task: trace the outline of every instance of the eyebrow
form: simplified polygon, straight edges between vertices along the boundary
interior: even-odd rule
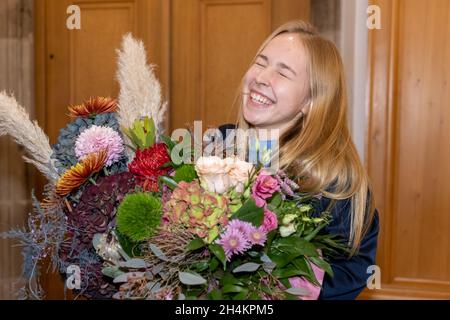
[[[277,66],[283,69],[289,70],[291,72],[296,76],[297,76],[297,73],[290,67],[284,63],[283,62],[279,62],[278,64],[277,62]],[[257,57],[258,59],[258,57],[266,61],[267,62],[269,61],[268,57],[262,54],[258,54]]]

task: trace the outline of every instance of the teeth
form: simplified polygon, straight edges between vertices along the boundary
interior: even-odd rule
[[[251,98],[253,101],[261,104],[270,105],[273,103],[268,99],[256,93],[251,93]]]

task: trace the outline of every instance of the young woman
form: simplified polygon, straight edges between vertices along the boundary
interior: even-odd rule
[[[304,191],[321,192],[323,196],[321,200],[319,210],[331,210],[333,219],[326,232],[340,235],[347,240],[351,251],[350,255],[331,258],[331,262],[334,273],[333,279],[325,276],[319,299],[354,299],[366,286],[368,276],[368,267],[375,264],[378,229],[378,215],[374,209],[367,175],[361,163],[347,127],[347,105],[346,86],[341,58],[334,44],[320,36],[312,26],[302,21],[293,21],[285,24],[272,33],[259,49],[253,62],[243,78],[241,92],[241,105],[237,127],[244,129],[280,129],[279,163],[281,168],[298,177],[307,177],[300,185]]]

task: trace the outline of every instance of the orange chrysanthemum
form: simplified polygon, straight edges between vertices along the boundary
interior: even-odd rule
[[[114,112],[117,110],[118,106],[117,101],[114,99],[102,97],[95,97],[85,101],[83,104],[74,106],[68,108],[69,112],[69,116],[74,117],[72,118],[79,117],[86,117],[103,113]]]
[[[70,194],[73,190],[77,188],[87,181],[92,174],[100,171],[103,167],[107,159],[107,150],[103,150],[98,152],[87,155],[86,157],[74,166],[69,169],[61,176],[56,185],[56,194],[63,196]]]

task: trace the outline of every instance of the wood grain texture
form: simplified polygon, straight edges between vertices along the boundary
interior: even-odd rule
[[[378,263],[381,267],[384,290],[364,293],[366,297],[450,298],[450,203],[448,191],[450,152],[447,146],[450,138],[450,118],[448,112],[450,70],[447,63],[450,58],[450,3],[444,0],[420,1],[397,1],[374,1],[381,9],[383,16],[383,30],[370,31],[369,126],[367,166],[373,181],[378,207],[382,216],[382,224]]]
[[[0,2],[0,89],[14,94],[19,103],[34,117],[33,86],[33,0],[6,0]],[[34,181],[34,171],[32,167],[24,163],[20,148],[8,137],[1,137],[0,143],[0,232],[7,231],[12,228],[23,227],[27,214],[30,209],[30,196]],[[14,241],[0,239],[0,299],[16,299],[16,292],[22,283],[21,276],[22,259],[20,247],[13,247]]]

